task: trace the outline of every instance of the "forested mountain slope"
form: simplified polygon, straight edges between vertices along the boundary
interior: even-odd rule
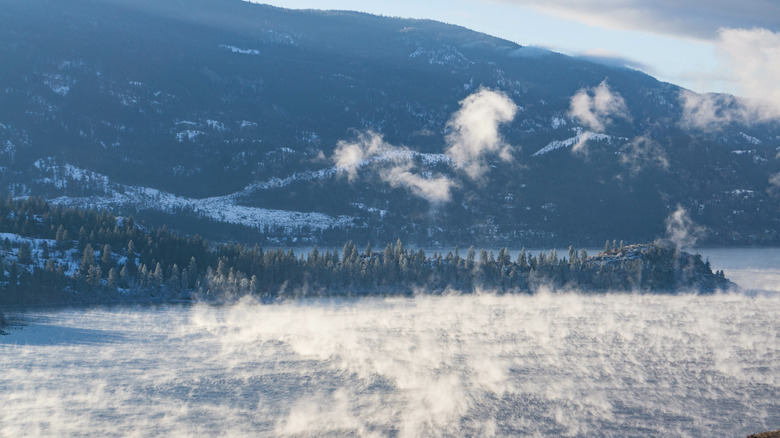
[[[346,12],[291,11],[234,0],[2,0],[0,22],[0,189],[16,196],[39,195],[61,205],[105,208],[214,238],[280,243],[406,240],[422,243],[554,244],[600,244],[604,239],[651,240],[664,234],[666,217],[682,207],[701,228],[702,242],[715,244],[780,243],[777,194],[772,178],[779,173],[780,126],[771,120],[738,121],[723,117],[741,104],[728,96],[697,96],[633,70],[616,68],[520,45],[451,25]],[[703,99],[720,104],[720,112],[708,117],[690,106]],[[614,104],[603,109],[595,103],[601,96]]]

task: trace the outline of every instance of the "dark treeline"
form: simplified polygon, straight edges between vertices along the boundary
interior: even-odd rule
[[[327,295],[407,294],[419,291],[438,293],[450,290],[468,293],[480,289],[503,292],[527,292],[544,285],[554,288],[575,288],[585,290],[677,290],[681,288],[711,290],[729,285],[721,273],[714,274],[700,256],[691,256],[665,244],[633,245],[607,244],[604,253],[589,257],[585,250],[576,251],[572,247],[562,258],[554,250],[533,255],[523,251],[513,260],[507,247],[496,252],[469,248],[463,255],[457,247],[452,252],[427,254],[422,250],[407,248],[400,240],[375,250],[369,245],[360,249],[350,240],[339,250],[319,251],[316,246],[307,254],[295,254],[293,250],[269,249],[233,243],[213,245],[199,236],[178,236],[165,228],[145,229],[129,218],[117,218],[108,213],[52,206],[41,199],[14,200],[10,197],[0,204],[0,232],[21,235],[27,239],[3,239],[0,245],[0,303],[45,303],[192,298],[228,299],[249,294],[264,298]]]

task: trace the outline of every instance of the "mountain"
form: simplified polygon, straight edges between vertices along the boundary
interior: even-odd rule
[[[235,0],[3,0],[0,22],[0,189],[15,197],[37,195],[61,205],[103,208],[189,233],[201,233],[213,238],[293,244],[402,239],[423,244],[479,243],[523,245],[566,243],[593,245],[608,239],[649,240],[666,235],[677,217],[684,233],[706,244],[780,244],[780,219],[773,176],[779,174],[780,123],[765,119],[743,122],[726,118],[742,104],[730,96],[696,95],[637,71],[527,47],[459,27],[431,21],[381,17],[351,12],[292,11]],[[689,106],[696,100],[721,105],[710,115]],[[476,144],[485,146],[465,158],[457,153]]]

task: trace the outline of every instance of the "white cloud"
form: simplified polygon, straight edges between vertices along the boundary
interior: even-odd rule
[[[569,115],[576,119],[579,122],[595,132],[604,132],[607,125],[617,118],[621,118],[627,120],[632,120],[627,106],[622,96],[618,93],[611,90],[605,80],[595,87],[581,89],[571,98],[570,103]]]
[[[499,125],[512,121],[517,111],[517,106],[503,93],[481,88],[462,101],[460,110],[453,114],[447,125],[451,130],[446,139],[447,144],[446,155],[456,167],[463,170],[470,179],[477,180],[483,177],[487,171],[486,157],[493,154],[506,161],[512,160],[511,146],[505,143],[499,133]],[[459,184],[444,175],[432,175],[416,172],[411,160],[415,153],[404,146],[396,146],[386,143],[380,134],[368,131],[358,135],[355,141],[339,141],[332,157],[333,162],[346,173],[351,181],[355,180],[359,168],[370,165],[382,181],[394,187],[403,187],[434,204],[449,202],[451,198],[451,190]]]
[[[772,32],[764,28],[742,29],[724,29],[719,32],[718,47],[732,73],[740,85],[743,96],[751,98],[761,98],[773,101],[780,101],[780,33]]]
[[[337,144],[333,157],[334,164],[348,173],[350,181],[356,178],[358,168],[372,158],[392,151],[395,147],[384,142],[384,140],[381,135],[368,131],[370,132],[359,133],[356,141],[352,142],[340,140]]]
[[[772,32],[766,29],[756,28],[752,29],[721,29],[718,42],[718,49],[726,69],[733,79],[741,96],[750,100],[749,105],[760,120],[780,117],[780,33]]]
[[[685,90],[681,90],[678,97],[682,106],[682,116],[679,124],[684,128],[711,131],[722,129],[731,123],[747,123],[752,120],[750,108],[742,101],[734,96],[719,94],[700,94]]]
[[[499,132],[499,126],[512,121],[517,111],[517,107],[512,100],[503,93],[486,89],[481,89],[461,101],[461,109],[452,116],[447,125],[452,131],[447,135],[446,140],[448,145],[446,153],[453,158],[459,168],[463,169],[471,179],[477,180],[484,176],[488,169],[485,159],[485,155],[496,154],[504,161],[512,160],[511,146],[505,143]]]
[[[720,56],[722,73],[735,88],[742,97],[738,98],[726,95],[698,94],[683,90],[679,97],[683,108],[682,127],[706,130],[719,130],[731,123],[751,124],[780,119],[780,34],[763,29],[721,29],[717,45]]]
[[[435,204],[449,202],[451,197],[450,191],[455,182],[444,176],[426,178],[418,174],[413,173],[411,163],[406,163],[393,166],[382,170],[380,174],[384,180],[394,187],[406,187],[416,195],[423,198]]]
[[[361,166],[372,165],[380,179],[394,187],[403,187],[434,204],[449,202],[451,195],[451,189],[457,184],[445,176],[425,176],[413,172],[413,166],[411,160],[414,152],[403,146],[395,146],[385,142],[381,135],[370,131],[359,134],[355,141],[339,141],[333,155],[332,159],[336,165],[348,174],[350,181],[356,180],[358,170]]]

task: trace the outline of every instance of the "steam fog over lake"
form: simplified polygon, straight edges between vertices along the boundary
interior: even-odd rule
[[[0,436],[205,436],[740,436],[780,427],[780,249],[712,249],[699,252],[744,288],[744,292],[709,296],[563,293],[540,292],[534,295],[481,295],[289,301],[278,305],[264,305],[248,300],[230,306],[190,305],[29,310],[20,315],[27,323],[0,337],[0,391],[5,406],[0,411]]]

